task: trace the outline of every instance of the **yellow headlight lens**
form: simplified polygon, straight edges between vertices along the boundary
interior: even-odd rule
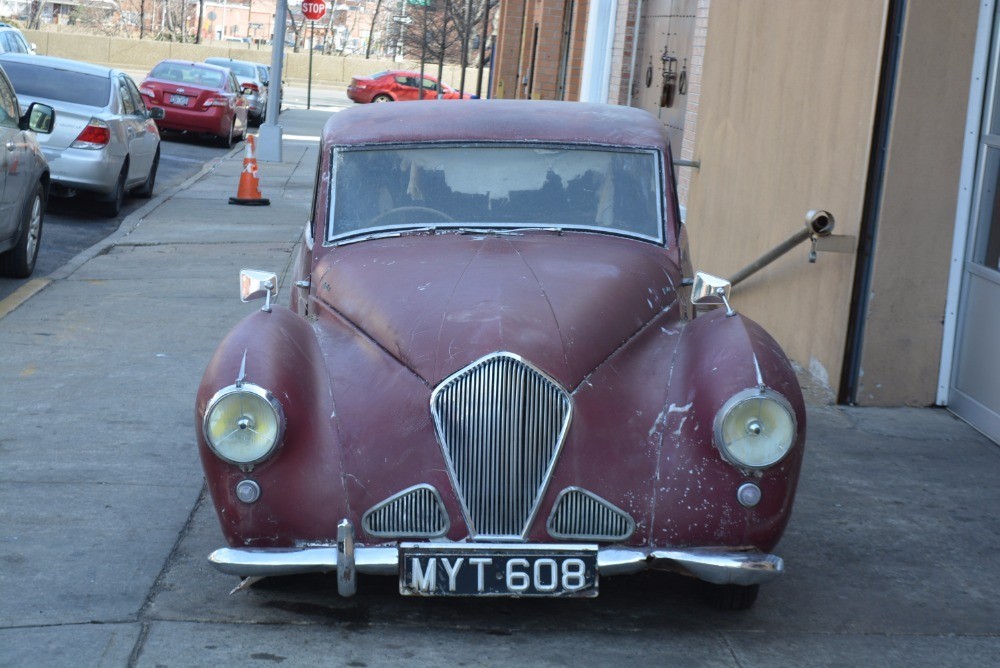
[[[783,397],[771,392],[762,393],[756,389],[734,395],[722,408],[716,418],[716,436],[718,444],[725,457],[736,464],[750,468],[763,468],[775,464],[787,454],[795,440],[796,424],[793,412]]]
[[[262,388],[248,384],[226,388],[216,395],[210,403],[204,419],[204,433],[210,447],[221,459],[238,464],[251,464],[261,461],[271,454],[278,444],[283,430],[283,418],[280,405],[271,394]]]

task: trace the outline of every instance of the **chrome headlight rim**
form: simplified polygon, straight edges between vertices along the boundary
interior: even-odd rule
[[[238,384],[230,385],[220,390],[209,400],[202,418],[202,432],[206,444],[215,456],[228,463],[246,469],[251,468],[267,460],[276,452],[283,441],[286,423],[282,406],[273,393],[262,387],[253,383],[243,382]],[[252,395],[264,401],[274,413],[277,429],[272,443],[262,455],[252,460],[242,461],[224,455],[213,440],[209,432],[209,421],[213,411],[221,401],[237,393],[244,393]]]
[[[798,433],[798,427],[796,414],[790,403],[785,396],[774,390],[764,387],[755,387],[738,392],[730,397],[717,412],[714,421],[714,434],[715,444],[723,459],[730,464],[739,468],[754,471],[762,471],[778,464],[788,456],[794,448]],[[765,463],[748,463],[743,461],[731,452],[724,439],[723,433],[725,420],[737,407],[746,402],[760,399],[770,400],[779,405],[786,412],[791,424],[791,437],[788,444],[780,455],[769,460]]]

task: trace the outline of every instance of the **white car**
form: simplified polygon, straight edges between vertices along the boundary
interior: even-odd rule
[[[53,133],[38,138],[51,170],[51,195],[74,197],[82,191],[93,195],[102,214],[113,218],[119,214],[127,191],[144,198],[152,196],[160,154],[160,134],[154,120],[163,116],[163,109],[157,108],[147,109],[134,81],[124,71],[60,58],[19,54],[0,54],[0,62],[17,90],[17,97],[22,108],[36,101],[50,105],[58,111]]]

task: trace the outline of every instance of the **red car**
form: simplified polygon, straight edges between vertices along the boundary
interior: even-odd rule
[[[147,108],[160,107],[164,110],[164,117],[155,121],[159,129],[205,134],[217,137],[220,144],[227,148],[246,136],[249,106],[245,98],[245,93],[230,69],[209,64],[165,59],[155,66],[139,87]]]
[[[443,99],[473,99],[477,96],[467,93],[460,96],[457,91],[442,83],[432,76],[424,75],[422,87],[417,83],[421,81],[420,72],[398,71],[385,71],[367,76],[353,77],[347,91],[348,97],[357,103],[375,103],[424,99],[425,100],[437,99],[439,88]]]
[[[395,576],[404,596],[595,596],[602,577],[659,568],[699,578],[718,607],[751,606],[760,585],[781,575],[784,562],[772,553],[789,519],[803,455],[806,414],[794,371],[775,341],[757,324],[729,307],[727,281],[689,272],[667,136],[657,118],[636,108],[566,102],[491,100],[478,104],[357,107],[333,115],[324,127],[312,211],[290,278],[290,308],[273,303],[279,276],[270,272],[242,271],[242,299],[265,298],[265,306],[238,323],[213,354],[196,397],[196,423],[202,463],[226,544],[209,558],[223,572],[247,577],[335,571],[342,595],[355,593],[358,572]]]

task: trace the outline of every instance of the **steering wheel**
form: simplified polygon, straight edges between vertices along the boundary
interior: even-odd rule
[[[387,210],[379,214],[369,221],[369,225],[377,225],[381,223],[385,220],[394,216],[404,215],[409,213],[428,214],[438,217],[448,222],[455,222],[454,218],[434,208],[419,206],[402,206]]]

